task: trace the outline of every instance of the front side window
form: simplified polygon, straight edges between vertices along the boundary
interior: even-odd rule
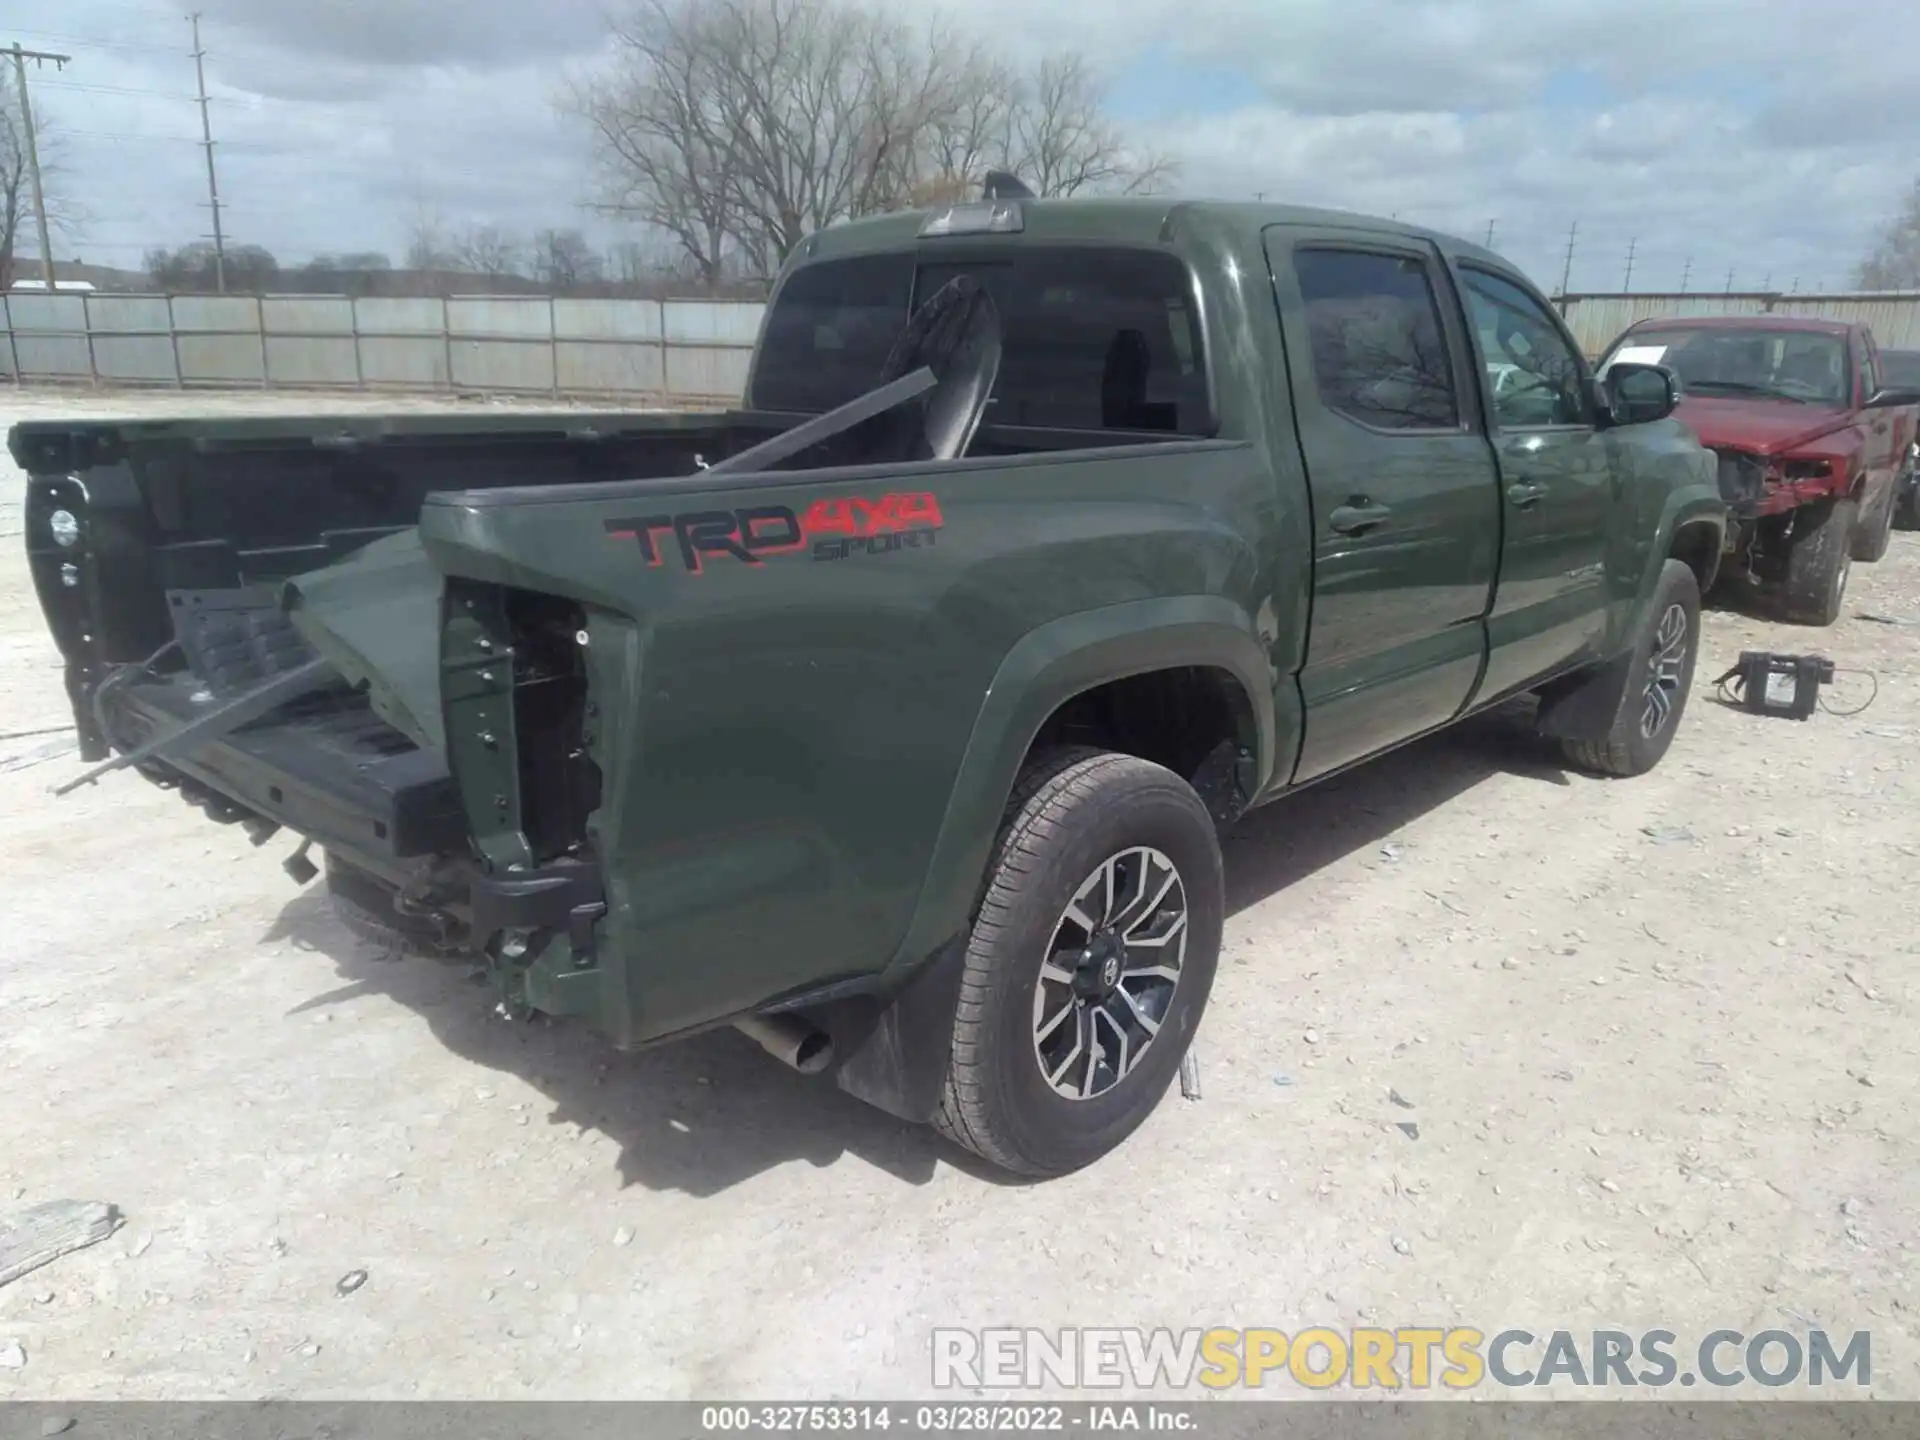
[[[1438,307],[1425,264],[1410,256],[1334,248],[1300,248],[1293,254],[1310,338],[1313,373],[1321,400],[1332,410],[1365,426],[1388,430],[1457,429],[1459,406]]]
[[[1494,420],[1503,429],[1588,423],[1590,417],[1583,395],[1583,377],[1579,357],[1539,302],[1519,286],[1489,272],[1468,268],[1462,272],[1468,308],[1486,366]]]

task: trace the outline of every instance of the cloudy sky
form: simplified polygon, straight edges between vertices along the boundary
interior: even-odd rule
[[[1633,242],[1635,288],[1678,288],[1690,266],[1690,288],[1814,288],[1838,285],[1920,171],[1920,70],[1908,0],[1338,0],[977,0],[943,7],[1014,53],[1077,46],[1112,77],[1112,109],[1136,135],[1181,157],[1183,193],[1293,200],[1382,213],[1493,241],[1548,288],[1559,283],[1569,227],[1577,221],[1572,288],[1617,290]],[[596,64],[608,0],[206,0],[202,26],[228,236],[265,245],[287,263],[324,251],[379,249],[398,255],[419,215],[523,231],[580,223],[589,181],[587,139],[552,104],[566,77]],[[168,0],[0,0],[0,40],[71,54],[71,66],[33,77],[38,106],[61,135],[62,182],[89,215],[71,250],[90,261],[135,266],[146,247],[192,240],[209,230],[187,23]],[[904,12],[928,11],[937,0],[878,0]]]

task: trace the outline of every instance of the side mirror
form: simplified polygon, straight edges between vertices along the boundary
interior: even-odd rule
[[[1608,368],[1602,383],[1612,424],[1621,425],[1645,424],[1671,416],[1677,406],[1680,396],[1679,381],[1672,371],[1663,366],[1632,362],[1616,362]]]
[[[1865,408],[1874,409],[1920,405],[1920,389],[1904,387],[1887,387],[1880,390],[1867,400]]]

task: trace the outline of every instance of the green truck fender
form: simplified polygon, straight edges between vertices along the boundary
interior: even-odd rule
[[[961,959],[1008,801],[1025,758],[1049,717],[1075,697],[1106,683],[1165,669],[1212,668],[1228,674],[1243,694],[1234,779],[1242,807],[1268,788],[1278,757],[1273,664],[1246,611],[1224,596],[1193,595],[1134,601],[1060,617],[1029,632],[1007,653],[984,696],[938,832],[927,873],[904,939],[879,979],[884,1008],[860,1007],[830,1019],[843,1060],[835,1075],[840,1088],[903,1118],[924,1122],[935,1112],[945,1071]]]
[[[1632,673],[1635,642],[1651,621],[1651,608],[1660,575],[1668,559],[1680,559],[1694,570],[1704,596],[1717,576],[1726,525],[1726,506],[1714,484],[1688,482],[1666,492],[1651,539],[1638,554],[1638,575],[1625,621],[1615,633],[1620,644],[1616,654],[1605,663],[1543,688],[1536,726],[1540,733],[1557,739],[1598,742],[1606,736],[1622,702],[1636,678]]]

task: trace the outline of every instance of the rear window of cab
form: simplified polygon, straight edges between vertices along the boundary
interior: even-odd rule
[[[1212,430],[1203,341],[1190,273],[1181,261],[1166,252],[1140,249],[1026,246],[1000,253],[927,261],[914,254],[884,254],[820,261],[792,271],[774,298],[757,357],[751,402],[756,409],[813,413],[844,403],[873,387],[914,305],[960,274],[977,277],[992,295],[1002,322],[1003,357],[985,422],[1001,426],[1207,435]]]

